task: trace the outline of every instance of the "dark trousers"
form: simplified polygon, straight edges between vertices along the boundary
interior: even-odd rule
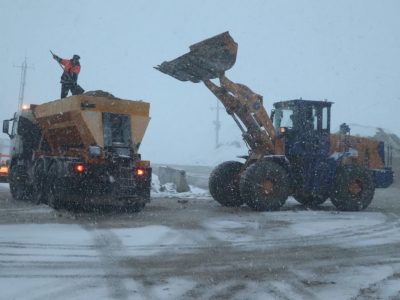
[[[61,98],[65,98],[68,94],[69,91],[71,91],[71,94],[74,95],[79,95],[83,93],[84,93],[84,91],[80,85],[76,84],[66,83],[62,83],[61,90]]]
[[[63,83],[61,86],[61,98],[65,98],[68,94],[68,93],[71,89],[71,94],[72,92],[71,88],[72,90],[73,85],[72,85],[68,83]]]

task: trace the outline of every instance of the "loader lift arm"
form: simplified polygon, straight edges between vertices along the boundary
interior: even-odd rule
[[[243,139],[251,150],[250,155],[251,159],[257,159],[265,155],[271,154],[275,153],[275,147],[274,143],[276,135],[275,130],[267,112],[263,106],[262,100],[262,96],[257,94],[250,90],[247,86],[230,81],[223,73],[219,76],[220,86],[218,86],[208,79],[202,80],[206,86],[221,102],[232,117],[242,132]]]
[[[275,143],[279,143],[271,120],[263,105],[263,100],[262,96],[254,92],[245,85],[233,82],[225,76],[225,71],[231,68],[234,64],[236,60],[237,50],[237,44],[227,32],[220,34],[190,46],[191,51],[171,61],[167,61],[154,68],[181,81],[190,81],[196,83],[202,81],[206,86],[222,103],[228,112],[232,117],[242,132],[243,139],[250,149],[248,160],[259,159],[265,155],[276,154],[282,154],[281,147]],[[220,86],[212,82],[211,79],[219,78]]]

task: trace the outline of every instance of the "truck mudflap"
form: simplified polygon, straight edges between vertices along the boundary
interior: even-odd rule
[[[235,64],[238,45],[233,39],[227,31],[223,33],[215,36],[190,46],[190,52],[187,53],[171,61],[166,61],[154,68],[181,81],[190,81],[196,83],[208,79],[213,79],[219,77],[219,74],[231,68]]]

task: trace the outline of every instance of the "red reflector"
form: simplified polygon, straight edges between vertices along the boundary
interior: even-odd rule
[[[84,172],[86,168],[85,167],[84,165],[80,164],[77,165],[76,164],[74,168],[76,172],[80,173]]]
[[[136,169],[136,175],[141,176],[143,176],[145,174],[145,170],[143,169]]]

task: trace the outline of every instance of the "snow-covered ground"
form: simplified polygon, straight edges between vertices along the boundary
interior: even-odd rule
[[[285,212],[266,215],[256,220],[227,217],[209,218],[205,217],[197,229],[179,229],[164,225],[152,225],[113,229],[73,224],[16,224],[0,226],[0,248],[1,264],[0,279],[1,299],[187,299],[196,288],[202,290],[201,299],[211,298],[238,285],[236,293],[232,294],[234,299],[352,299],[361,295],[363,289],[373,291],[374,299],[387,299],[400,296],[400,263],[398,254],[394,253],[390,256],[373,252],[400,242],[399,221],[388,221],[382,213],[342,214],[304,211],[300,212]],[[165,270],[165,263],[151,265],[151,261],[178,261],[180,256],[197,255],[204,256],[204,252],[211,252],[214,247],[226,248],[227,254],[233,250],[244,253],[242,257],[233,255],[231,259],[196,265],[189,275],[179,261],[176,270]],[[214,282],[214,276],[226,268],[234,272],[234,268],[242,269],[244,264],[249,275],[237,278],[228,277],[228,281]],[[203,267],[209,268],[209,288],[199,287],[207,282],[197,278],[196,272],[206,272]],[[344,252],[336,257],[329,257],[332,252],[331,248]],[[313,251],[313,246],[317,251],[314,259],[303,251]],[[264,274],[257,275],[261,264],[265,267]],[[148,262],[150,266],[142,267],[139,261]],[[282,258],[281,250],[287,254],[287,260]],[[154,277],[151,273],[160,271],[160,275]],[[281,226],[265,226],[265,222]],[[259,257],[254,258],[252,253],[259,253]],[[254,263],[255,275],[251,274]],[[325,256],[320,249],[326,249]]]
[[[56,212],[46,206],[14,201],[10,199],[6,184],[0,184],[0,299],[370,299],[400,299],[400,232],[398,188],[378,190],[373,205],[364,212],[337,212],[329,202],[317,210],[307,210],[290,198],[282,211],[259,213],[245,208],[226,208],[219,205],[200,189],[186,195],[176,194],[171,186],[161,193],[154,190],[152,202],[140,213],[133,215],[108,213],[104,215],[76,214],[65,211]]]

